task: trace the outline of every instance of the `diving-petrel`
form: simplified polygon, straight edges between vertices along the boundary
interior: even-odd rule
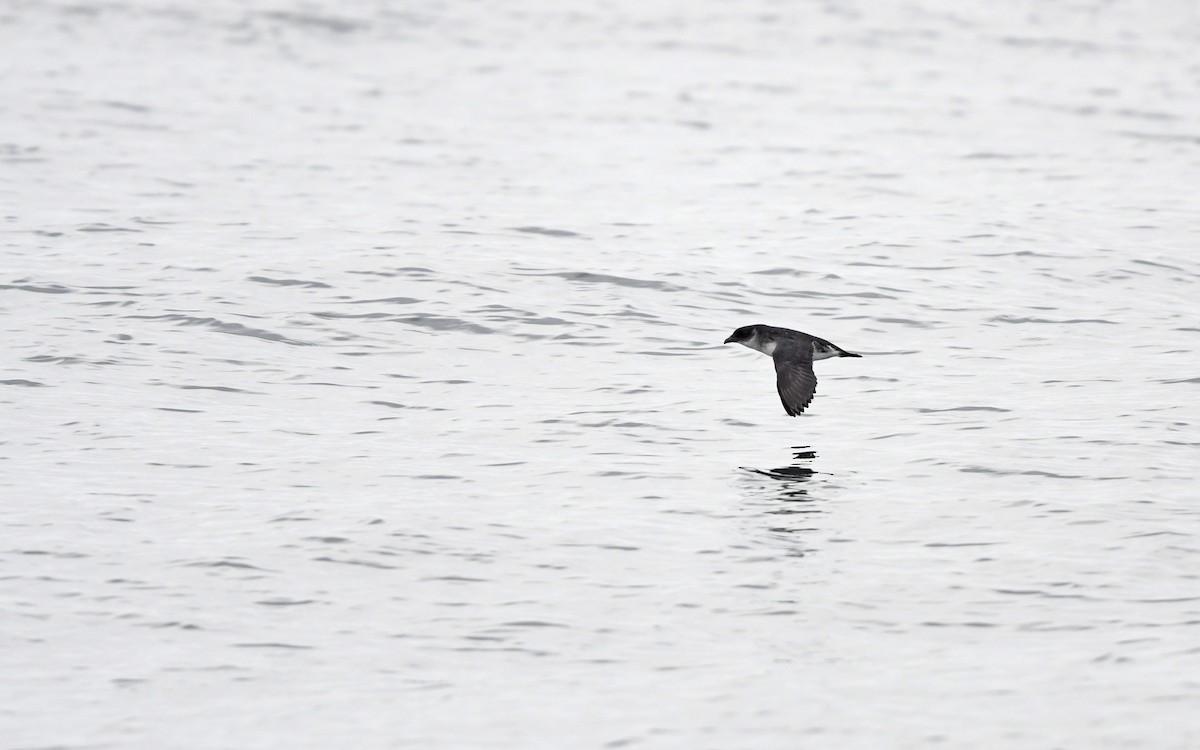
[[[796,416],[803,412],[814,397],[817,381],[813,368],[813,361],[834,357],[861,357],[860,354],[848,352],[828,341],[802,332],[779,327],[757,324],[737,328],[723,343],[738,343],[772,357],[777,374],[777,387],[783,406],[789,416]]]

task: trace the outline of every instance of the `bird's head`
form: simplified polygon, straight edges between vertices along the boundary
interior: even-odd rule
[[[730,336],[725,339],[724,343],[738,343],[749,346],[751,342],[755,339],[757,332],[758,325],[742,326],[735,330]]]

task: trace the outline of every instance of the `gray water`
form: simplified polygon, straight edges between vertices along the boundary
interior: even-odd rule
[[[1191,2],[968,3],[586,2],[47,2],[12,0],[0,6],[0,323],[4,330],[0,488],[0,748],[1192,748],[1200,746],[1200,519],[1197,500],[1200,303],[1200,10]],[[818,397],[799,419],[784,415],[769,359],[722,341],[734,327],[762,322],[805,330],[865,356],[818,362]]]

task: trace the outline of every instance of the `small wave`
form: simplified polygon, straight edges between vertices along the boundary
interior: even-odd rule
[[[270,648],[285,649],[310,650],[314,648],[313,646],[304,645],[279,642],[255,642],[253,643],[236,643],[231,645],[237,648]]]
[[[1200,144],[1200,135],[1183,133],[1159,133],[1128,131],[1115,131],[1119,135],[1144,140],[1175,143]]]
[[[1007,412],[1012,411],[1007,409],[995,407],[979,406],[963,406],[944,409],[917,409],[917,413],[938,413],[960,411],[979,411],[1002,412]]]
[[[251,276],[247,279],[252,282],[282,286],[301,286],[307,288],[332,288],[331,285],[323,282],[294,279],[277,279],[261,276]]]
[[[910,319],[896,318],[872,318],[877,322],[881,323],[898,325],[917,328],[930,328],[935,327],[935,323],[924,322]]]
[[[1122,479],[1128,478],[1123,476],[1110,476],[1092,477],[1081,475],[1066,475],[1040,470],[1005,470],[979,466],[969,466],[959,470],[965,473],[978,473],[1008,476],[1036,476],[1059,479],[1082,479],[1102,481]]]
[[[990,318],[988,322],[997,322],[1017,324],[1031,323],[1048,324],[1064,324],[1095,323],[1113,325],[1118,324],[1114,321],[1102,319],[1053,319],[1030,317],[1020,317],[1008,315],[1001,315]]]
[[[283,335],[262,329],[253,328],[236,323],[225,322],[215,318],[201,318],[179,314],[165,314],[163,315],[137,315],[125,316],[130,319],[157,320],[173,321],[184,326],[203,326],[222,333],[250,337],[272,342],[300,346],[310,346],[309,342],[292,339]]]
[[[898,297],[877,292],[858,292],[840,293],[792,290],[794,291],[776,292],[756,291],[755,293],[763,296],[774,297],[817,298],[854,298],[877,299],[898,299]]]
[[[379,405],[396,409],[418,410],[439,411],[446,411],[439,407],[415,406],[386,401],[378,400],[372,401],[367,401],[368,404]]]
[[[161,384],[184,390],[208,390],[232,393],[257,393],[255,392],[227,386],[212,386],[190,385],[178,385],[163,383]]]
[[[67,365],[79,364],[98,365],[112,365],[119,364],[119,360],[109,359],[101,359],[91,360],[80,357],[72,356],[37,355],[25,358],[25,361],[40,363],[51,363]]]
[[[143,230],[124,227],[115,226],[104,223],[93,223],[78,227],[75,231],[84,232],[118,232],[139,233]]]
[[[525,233],[556,237],[584,237],[582,234],[566,230],[540,227],[536,226],[529,226],[525,227],[513,227],[513,231]]]
[[[373,299],[353,300],[346,301],[346,304],[390,303],[391,304],[413,304],[422,301],[416,298],[396,296],[398,297],[377,298]]]
[[[544,325],[571,326],[576,324],[561,318],[543,315],[533,312],[498,304],[491,304],[470,311],[471,313],[485,315],[489,321],[502,322],[510,321],[533,325]]]
[[[300,29],[315,30],[340,34],[347,34],[367,29],[367,24],[364,20],[300,11],[272,10],[258,14],[263,18]]]
[[[441,331],[465,331],[473,333],[486,334],[495,333],[494,329],[452,317],[446,317],[428,314],[417,314],[406,316],[398,316],[394,319],[399,322],[423,327]]]
[[[1186,272],[1186,269],[1176,266],[1139,259],[1135,259],[1131,261],[1135,264],[1151,266],[1152,267],[1163,268],[1177,271]]]
[[[370,313],[347,313],[325,312],[313,312],[308,314],[324,319],[379,319],[400,320],[401,318],[395,314],[378,312]]]
[[[70,293],[75,290],[65,286],[56,284],[52,284],[41,286],[30,284],[0,284],[0,291],[7,290],[18,290],[36,293],[53,294],[61,294]]]
[[[570,281],[591,284],[609,284],[623,287],[656,289],[662,291],[684,291],[684,287],[664,282],[588,272],[572,272],[527,273],[521,275],[558,277]]]

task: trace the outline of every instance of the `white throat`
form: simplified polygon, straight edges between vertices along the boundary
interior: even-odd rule
[[[768,356],[772,356],[776,348],[776,341],[764,341],[762,337],[755,335],[752,339],[746,342],[740,342],[747,347],[760,352]]]

